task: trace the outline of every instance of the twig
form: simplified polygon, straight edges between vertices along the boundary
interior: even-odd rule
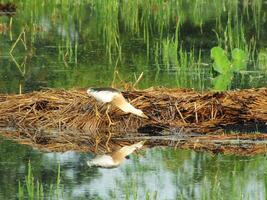
[[[139,76],[135,83],[134,82],[133,88],[135,88],[135,86],[139,83],[143,76],[143,71]]]
[[[194,102],[195,111],[195,115],[196,123],[198,123],[198,118],[197,109],[196,102]]]
[[[18,42],[21,40],[24,46],[25,50],[27,50],[26,42],[24,41],[23,42],[22,35],[24,39],[25,40],[26,40],[25,32],[24,29],[23,30],[20,34],[15,42],[12,46],[10,51],[9,54],[12,54],[13,51]]]
[[[176,109],[179,114],[181,118],[184,123],[187,123],[182,115],[182,114],[179,109],[176,103],[175,104]]]
[[[116,61],[116,63],[114,69],[113,75],[113,79],[111,83],[111,87],[114,87],[116,76],[117,73],[118,75],[117,65],[118,67],[119,56]]]

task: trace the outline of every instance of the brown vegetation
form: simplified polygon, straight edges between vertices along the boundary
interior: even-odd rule
[[[225,131],[237,130],[246,131],[260,131],[266,134],[267,126],[267,88],[256,89],[240,90],[225,92],[207,92],[201,93],[190,90],[182,89],[172,89],[159,88],[140,91],[127,91],[122,93],[134,106],[144,111],[144,113],[150,117],[148,120],[124,113],[119,109],[112,107],[109,112],[112,121],[117,123],[109,129],[108,124],[108,119],[105,113],[107,106],[98,103],[92,98],[87,95],[85,90],[49,90],[19,95],[0,95],[0,127],[5,135],[29,143],[41,146],[49,149],[59,151],[73,149],[82,151],[97,149],[103,151],[105,150],[105,142],[109,136],[108,132],[113,133],[109,145],[118,144],[118,138],[125,138],[125,133],[131,132],[135,133],[140,132],[147,132],[152,141],[154,136],[163,135],[166,133],[176,134],[181,132],[190,138],[183,143],[177,145],[181,147],[200,148],[208,148],[213,151],[217,151],[227,152],[226,148],[229,144],[214,145],[209,148],[209,144],[206,142],[201,146],[195,139],[205,138],[205,141],[214,140],[214,135],[218,135],[219,139],[223,140],[225,136]],[[263,150],[256,150],[257,153],[265,151],[265,144],[254,143],[249,145],[249,149],[261,145]],[[253,136],[253,140],[264,140],[263,134],[249,134]],[[235,149],[242,149],[240,145],[235,145]],[[191,137],[192,133],[202,135]],[[237,136],[241,139],[248,134]],[[99,115],[95,114],[97,109]],[[162,145],[167,142],[161,142]]]
[[[13,16],[16,12],[16,5],[13,3],[0,3],[0,16],[3,15],[9,16]]]

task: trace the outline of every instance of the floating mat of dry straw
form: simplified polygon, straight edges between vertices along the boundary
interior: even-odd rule
[[[240,90],[225,92],[207,92],[201,93],[190,90],[182,89],[175,89],[157,88],[140,91],[129,91],[123,92],[123,95],[136,107],[144,111],[144,113],[150,117],[148,120],[124,113],[119,109],[112,107],[109,113],[113,121],[117,124],[111,128],[114,136],[122,135],[126,132],[135,132],[143,127],[162,127],[169,130],[184,127],[188,132],[201,133],[223,133],[224,127],[239,126],[244,126],[258,123],[264,133],[267,129],[266,125],[267,119],[267,88]],[[45,139],[44,132],[50,132],[50,137],[56,133],[61,133],[61,137],[65,133],[78,133],[76,134],[68,134],[68,142],[79,146],[79,142],[88,139],[95,147],[99,138],[106,138],[108,129],[108,120],[105,114],[106,106],[98,103],[86,94],[86,90],[58,90],[50,89],[42,91],[19,95],[0,95],[0,127],[3,128],[11,127],[20,131],[27,132],[28,136],[37,143],[44,143],[49,139]],[[99,117],[96,113],[96,105],[99,112]],[[78,136],[77,142],[74,138]]]

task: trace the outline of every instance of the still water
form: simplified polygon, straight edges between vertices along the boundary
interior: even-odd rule
[[[0,199],[16,199],[18,191],[18,181],[25,182],[24,178],[26,173],[29,159],[33,168],[33,173],[35,178],[44,185],[44,191],[48,190],[51,183],[55,185],[56,181],[58,164],[61,166],[60,199],[145,199],[146,197],[150,199],[257,199],[266,199],[267,179],[267,161],[265,155],[261,155],[250,157],[245,157],[225,155],[213,155],[208,153],[157,147],[158,148],[146,149],[141,151],[137,154],[131,155],[120,167],[112,169],[90,168],[85,165],[87,160],[93,158],[92,154],[79,153],[75,152],[55,153],[44,153],[26,146],[16,144],[1,138],[0,145]]]
[[[212,60],[210,56],[210,50],[215,46],[222,46],[231,61],[231,52],[235,47],[243,50],[250,56],[246,69],[239,73],[235,73],[233,77],[225,77],[232,80],[223,89],[262,87],[267,85],[267,6],[266,1],[248,1],[228,0],[217,2],[212,0],[194,1],[183,0],[171,1],[139,1],[135,3],[127,1],[108,0],[98,1],[94,0],[74,1],[47,1],[40,3],[33,0],[12,0],[16,6],[16,12],[11,16],[0,15],[0,93],[15,93],[39,90],[45,87],[60,88],[76,88],[92,86],[107,86],[114,82],[118,86],[123,86],[125,82],[134,83],[143,71],[144,75],[137,87],[146,88],[153,86],[180,87],[194,88],[201,91],[213,88],[213,79],[216,75],[212,69]],[[119,77],[114,78],[115,71],[119,71]]]
[[[156,86],[192,88],[199,91],[214,89],[213,80],[217,75],[212,68],[213,62],[210,56],[211,47],[218,46],[223,48],[231,61],[231,51],[236,47],[250,54],[246,69],[231,76],[223,89],[267,87],[267,2],[262,0],[248,1],[229,0],[221,1],[207,0],[197,1],[179,0],[175,1],[161,0],[140,1],[114,0],[52,1],[11,0],[16,6],[16,11],[13,16],[0,15],[0,93],[24,93],[39,90],[46,87],[67,89],[94,86],[110,86],[113,81],[116,86],[123,88],[126,83],[135,83],[142,71],[144,75],[137,88],[145,88]],[[0,199],[16,199],[18,194],[18,180],[22,182],[25,188],[25,177],[29,160],[33,169],[34,177],[44,184],[44,191],[48,192],[50,184],[56,184],[58,162],[61,166],[60,199],[66,199],[262,199],[266,199],[267,183],[267,162],[264,155],[248,157],[217,155],[165,148],[156,148],[144,150],[138,155],[133,155],[121,167],[113,169],[89,169],[84,163],[94,155],[74,152],[56,153],[45,153],[1,139],[0,144]],[[119,76],[115,75],[117,70]]]

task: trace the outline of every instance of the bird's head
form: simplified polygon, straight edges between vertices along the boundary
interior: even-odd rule
[[[87,90],[87,94],[90,95],[92,95],[93,89],[92,88],[88,88]]]

